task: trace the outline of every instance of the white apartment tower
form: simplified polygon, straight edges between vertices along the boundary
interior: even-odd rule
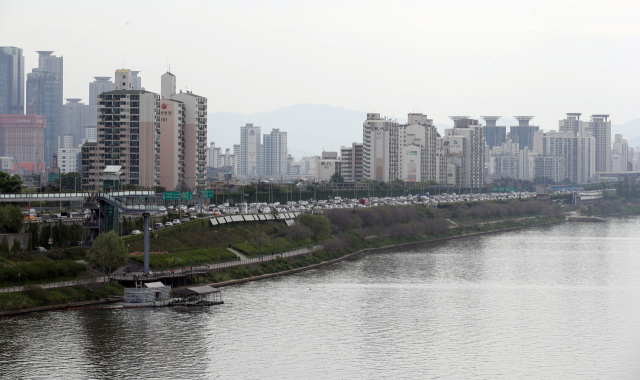
[[[161,76],[161,93],[163,104],[170,108],[173,101],[175,115],[177,120],[170,121],[167,117],[166,124],[162,129],[167,131],[167,135],[177,136],[179,143],[167,152],[178,165],[177,170],[174,163],[167,162],[167,176],[177,177],[177,186],[184,190],[194,190],[206,188],[207,143],[207,98],[188,92],[182,92],[176,93],[176,76],[168,72]],[[162,115],[163,110],[161,110],[161,117],[170,115]],[[174,102],[180,102],[179,106]]]
[[[385,118],[381,118],[379,113],[367,113],[367,118],[363,125],[363,177],[369,179],[386,182],[399,178],[399,153],[398,149],[399,125],[397,122]]]
[[[469,187],[481,187],[484,185],[485,159],[485,143],[482,126],[474,119],[466,119],[456,120],[454,129],[447,129],[445,132],[447,137],[451,137],[450,142],[450,149],[453,149],[453,145],[460,145],[459,137],[463,137],[464,149],[462,150],[463,158],[461,178],[462,186]]]
[[[596,138],[596,172],[609,172],[611,169],[611,123],[608,119],[609,115],[601,114],[591,115],[591,121],[585,124],[585,131],[589,131]]]
[[[263,174],[268,176],[287,175],[287,160],[288,156],[287,143],[287,132],[282,132],[278,129],[272,129],[271,134],[263,134]]]
[[[261,175],[262,159],[261,132],[261,127],[255,126],[251,123],[247,123],[246,125],[240,128],[241,133],[240,156],[240,164],[238,169],[238,175],[244,177],[257,177]]]
[[[437,132],[432,120],[427,118],[427,115],[416,113],[410,113],[408,116],[408,124],[399,126],[399,132],[398,141],[400,153],[398,159],[400,179],[407,182],[419,182],[437,179],[436,170],[436,148]]]
[[[629,153],[629,149],[627,140],[623,138],[622,134],[616,134],[613,145],[612,154],[612,172],[628,172]]]

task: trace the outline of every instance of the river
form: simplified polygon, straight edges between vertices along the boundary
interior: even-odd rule
[[[538,227],[369,254],[326,267],[295,275],[223,288],[224,305],[202,310],[173,308],[66,311],[39,313],[0,319],[0,379],[42,378],[95,379],[133,378],[158,379],[431,379],[439,378],[490,379],[640,379],[640,216],[615,217],[608,223],[570,223]]]

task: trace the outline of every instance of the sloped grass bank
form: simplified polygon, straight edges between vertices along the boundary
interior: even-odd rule
[[[73,286],[50,289],[43,289],[37,286],[31,286],[21,292],[0,293],[0,311],[11,311],[27,309],[45,306],[61,305],[73,302],[78,302],[94,300],[98,300],[110,296],[122,296],[124,287],[116,283],[100,284],[95,283],[87,286]]]

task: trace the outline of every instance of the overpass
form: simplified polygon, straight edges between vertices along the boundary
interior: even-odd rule
[[[95,239],[100,233],[118,229],[119,213],[143,215],[144,221],[144,271],[147,275],[149,271],[149,215],[158,211],[158,207],[154,191],[116,191],[112,192],[80,192],[58,193],[37,193],[33,194],[27,193],[0,194],[0,202],[11,203],[41,202],[54,201],[83,201],[83,208],[90,210],[88,219],[83,219],[83,246],[90,247]]]

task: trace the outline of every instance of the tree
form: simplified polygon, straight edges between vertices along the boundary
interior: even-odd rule
[[[22,188],[23,183],[21,179],[18,175],[10,175],[4,172],[0,172],[0,193],[20,193]]]
[[[0,230],[5,233],[17,233],[21,232],[23,226],[23,222],[24,216],[22,212],[18,206],[8,205],[0,208]]]
[[[262,253],[262,247],[270,241],[269,237],[265,234],[261,233],[251,238],[251,244],[258,247]]]
[[[109,269],[109,273],[111,273],[111,269],[126,264],[126,260],[128,255],[124,242],[124,240],[120,239],[115,231],[112,230],[107,233],[100,234],[95,240],[92,247],[93,254],[92,261],[98,265]]]
[[[330,234],[330,220],[323,216],[314,215],[310,214],[302,214],[295,219],[302,225],[306,226],[312,230],[314,235],[314,239],[318,239],[328,237]]]
[[[80,173],[76,172],[70,172],[68,173],[62,173],[54,182],[58,187],[62,186],[62,190],[74,190],[81,186],[81,178]]]
[[[343,183],[344,181],[344,177],[339,173],[334,173],[330,178],[330,182],[335,183]]]

